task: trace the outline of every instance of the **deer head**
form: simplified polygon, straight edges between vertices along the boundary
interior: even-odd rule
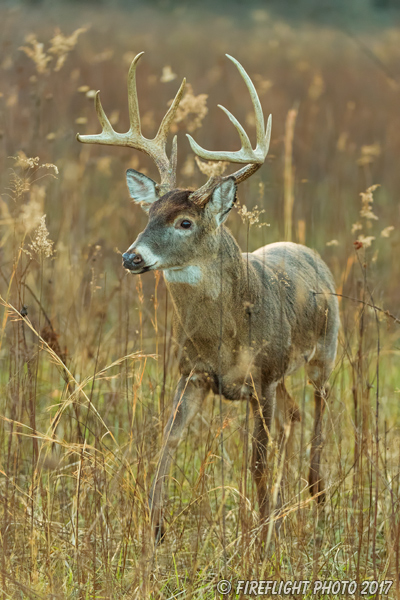
[[[128,73],[128,93],[130,124],[129,132],[123,134],[115,132],[103,110],[98,91],[95,98],[95,107],[103,129],[100,135],[76,135],[79,142],[128,146],[144,152],[154,160],[161,177],[161,182],[157,183],[143,174],[131,169],[126,173],[128,189],[133,200],[141,205],[149,217],[148,225],[123,255],[123,266],[132,273],[137,274],[156,269],[167,271],[180,270],[215,257],[217,240],[216,232],[226,219],[235,201],[237,185],[249,177],[261,167],[268,153],[271,131],[271,114],[268,119],[266,131],[262,109],[255,87],[245,70],[235,58],[226,55],[237,67],[249,91],[255,112],[257,145],[254,150],[244,128],[227,109],[219,105],[238,131],[242,146],[239,151],[208,151],[199,146],[193,138],[187,134],[192,150],[201,158],[212,161],[226,161],[246,165],[231,175],[220,177],[212,177],[200,188],[194,191],[175,189],[177,148],[176,135],[173,141],[171,159],[167,158],[166,147],[168,133],[184,91],[185,79],[182,83],[169,110],[164,117],[155,138],[150,140],[142,136],[136,88],[136,66],[143,52],[135,57]]]

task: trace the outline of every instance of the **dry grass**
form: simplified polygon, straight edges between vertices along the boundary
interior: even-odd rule
[[[399,282],[397,262],[400,248],[398,221],[400,131],[398,70],[400,31],[392,26],[357,33],[356,41],[341,30],[299,22],[296,26],[260,9],[237,19],[229,16],[157,11],[147,8],[131,11],[67,4],[35,8],[0,8],[2,43],[0,101],[1,120],[0,277],[1,302],[0,359],[0,587],[2,598],[216,598],[217,579],[393,579],[391,597],[399,597],[400,488],[399,331],[398,320]],[[123,171],[130,166],[155,176],[153,165],[132,150],[79,145],[74,134],[98,131],[92,92],[101,87],[103,104],[116,130],[127,130],[126,73],[134,53],[146,50],[137,75],[144,134],[151,136],[184,74],[189,78],[192,97],[178,123],[179,185],[195,187],[205,179],[191,157],[184,132],[198,127],[194,137],[207,148],[237,149],[236,133],[215,105],[221,102],[252,130],[251,105],[224,52],[237,57],[253,77],[265,109],[274,119],[270,154],[265,167],[240,189],[241,214],[231,214],[228,223],[244,249],[285,238],[284,200],[292,238],[316,248],[332,267],[341,299],[342,327],[338,357],[326,410],[323,464],[329,495],[324,510],[309,498],[306,481],[313,409],[310,391],[300,371],[290,383],[304,416],[290,451],[284,513],[279,539],[272,535],[267,551],[257,543],[257,502],[245,458],[249,440],[245,403],[224,404],[221,420],[218,399],[210,398],[180,446],[172,472],[166,542],[154,551],[148,519],[147,498],[177,373],[171,341],[171,308],[159,273],[133,278],[122,270],[120,257],[145,224],[145,215],[129,202]],[[271,469],[275,482],[281,475],[275,445],[271,444]],[[256,205],[257,215],[272,226],[258,228],[248,216]],[[297,111],[295,129],[284,126],[294,105]],[[221,461],[224,465],[224,490],[221,486]],[[200,111],[189,112],[195,102]]]

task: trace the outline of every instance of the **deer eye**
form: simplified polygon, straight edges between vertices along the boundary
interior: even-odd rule
[[[186,230],[191,228],[192,224],[192,222],[191,221],[187,219],[183,219],[179,224],[181,228],[186,229]]]

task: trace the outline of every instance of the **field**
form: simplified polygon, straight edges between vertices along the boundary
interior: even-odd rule
[[[215,589],[218,580],[250,580],[393,581],[387,596],[368,584],[366,597],[400,598],[400,376],[399,372],[400,138],[400,30],[398,14],[369,8],[330,19],[302,18],[301,11],[236,5],[222,2],[214,8],[151,3],[129,7],[115,3],[43,3],[0,5],[0,157],[0,587],[2,599],[211,599],[224,597]],[[264,167],[239,188],[239,209],[231,212],[227,224],[244,250],[287,238],[315,248],[333,270],[342,318],[338,353],[325,413],[322,465],[328,499],[321,507],[309,495],[307,480],[313,413],[312,391],[301,369],[287,382],[303,414],[284,464],[279,463],[276,443],[270,443],[271,490],[285,472],[285,500],[280,529],[261,545],[256,494],[249,467],[252,421],[246,402],[225,402],[211,395],[181,441],[170,475],[165,542],[154,548],[148,512],[148,496],[178,375],[172,332],[172,306],[160,271],[132,277],[122,267],[121,256],[148,222],[143,211],[129,200],[124,171],[131,166],[157,179],[155,167],[147,157],[131,149],[79,144],[75,135],[100,132],[93,104],[94,92],[100,88],[103,106],[117,131],[128,130],[126,76],[133,57],[142,50],[146,52],[137,69],[138,93],[144,134],[152,137],[185,75],[190,85],[173,128],[178,137],[178,186],[195,188],[205,181],[184,134],[188,131],[204,148],[234,150],[239,147],[238,134],[216,105],[225,105],[255,138],[253,114],[246,88],[225,52],[240,60],[254,81],[266,115],[273,114],[271,148]],[[242,214],[261,210],[258,224]],[[327,589],[317,597],[334,597]]]

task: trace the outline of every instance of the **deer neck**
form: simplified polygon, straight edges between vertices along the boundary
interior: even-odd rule
[[[177,271],[163,272],[174,308],[174,338],[179,348],[180,366],[182,372],[189,372],[193,369],[210,373],[216,372],[216,365],[220,364],[221,373],[228,373],[233,364],[236,364],[242,338],[242,330],[246,322],[246,304],[249,304],[249,286],[254,293],[255,286],[252,275],[248,278],[247,265],[235,240],[228,230],[224,228],[216,244],[213,252],[202,254],[211,257]],[[248,326],[243,340],[245,346],[249,340]]]
[[[238,244],[228,229],[222,226],[216,235],[208,252],[209,259],[202,258],[194,261],[189,265],[182,267],[164,270],[164,277],[169,291],[177,308],[181,304],[186,306],[202,299],[219,301],[221,293],[228,298],[234,284],[245,273],[245,265]]]

